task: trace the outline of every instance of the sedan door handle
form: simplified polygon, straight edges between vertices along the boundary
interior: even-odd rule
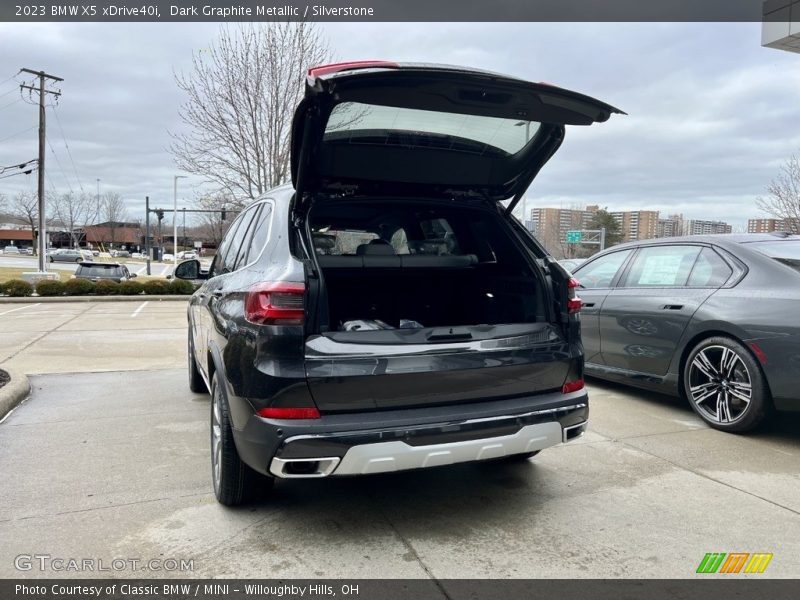
[[[664,310],[681,310],[683,307],[683,305],[671,304],[667,304],[669,305],[665,305],[661,308]]]
[[[595,306],[595,302],[587,302],[582,304],[582,308],[590,308]]]

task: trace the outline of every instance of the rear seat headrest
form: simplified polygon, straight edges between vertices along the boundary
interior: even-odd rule
[[[395,255],[395,250],[388,241],[381,239],[374,239],[368,243],[359,245],[356,249],[356,255],[362,256],[363,255],[372,255],[391,256]]]

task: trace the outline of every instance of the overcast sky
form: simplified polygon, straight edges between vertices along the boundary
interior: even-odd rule
[[[536,81],[545,81],[595,96],[629,113],[593,127],[569,127],[565,143],[528,190],[528,207],[599,204],[612,210],[655,209],[664,215],[681,211],[686,217],[722,219],[739,226],[759,214],[754,203],[789,156],[800,151],[800,55],[760,47],[761,24],[497,24],[338,24],[321,26],[338,59],[381,59],[450,63],[492,70]],[[50,115],[47,134],[56,156],[47,148],[49,188],[95,191],[98,177],[102,191],[116,190],[127,200],[132,217],[142,217],[145,194],[156,204],[172,204],[172,176],[178,173],[168,151],[169,132],[180,129],[177,111],[182,98],[173,81],[173,70],[187,69],[193,51],[209,46],[219,27],[213,24],[48,24],[0,24],[0,167],[37,156],[36,108],[20,100],[13,77],[20,67],[42,69],[64,78],[56,119]],[[0,194],[10,195],[22,187],[36,188],[35,175],[0,180]],[[202,183],[195,177],[180,182],[180,205],[187,205]],[[74,159],[74,167],[67,153],[59,121]]]

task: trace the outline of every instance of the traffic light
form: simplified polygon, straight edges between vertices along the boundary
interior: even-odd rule
[[[155,211],[159,221],[164,219],[164,211],[161,209],[156,209]]]
[[[226,210],[221,210],[221,220],[224,221],[226,220]]]

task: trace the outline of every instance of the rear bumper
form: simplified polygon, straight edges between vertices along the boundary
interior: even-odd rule
[[[331,416],[312,421],[275,421],[252,417],[244,430],[234,432],[238,451],[245,462],[258,471],[283,478],[318,477],[377,473],[429,467],[496,458],[540,450],[581,436],[585,429],[588,418],[588,399],[585,389],[571,394],[550,393],[521,399],[422,409]]]

